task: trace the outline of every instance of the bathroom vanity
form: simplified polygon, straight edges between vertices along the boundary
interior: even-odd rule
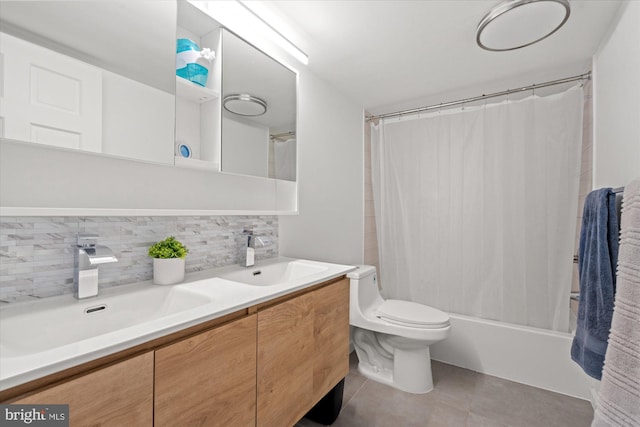
[[[209,296],[209,302],[191,308],[182,295],[172,309],[166,309],[173,303],[169,295],[163,302],[164,314],[149,321],[142,321],[96,337],[18,357],[10,339],[3,340],[0,355],[0,402],[17,404],[66,403],[70,405],[71,425],[98,425],[173,426],[177,425],[278,426],[293,425],[345,377],[348,371],[349,335],[349,283],[344,274],[355,267],[298,260],[279,259],[274,263],[258,263],[252,269],[241,269],[237,266],[193,274],[187,283],[171,287],[196,294]],[[153,292],[157,285],[137,284],[129,289],[112,291],[87,305],[100,305],[102,299],[118,311],[118,300],[111,293]],[[64,347],[70,346],[83,353],[67,360]],[[14,312],[0,311],[3,321],[19,314],[19,309]],[[47,304],[75,303],[65,296]],[[12,359],[31,360],[31,368]],[[105,337],[119,337],[122,342],[107,342]],[[254,279],[264,273],[264,281]],[[36,363],[39,355],[47,358]],[[223,278],[232,276],[237,282]]]

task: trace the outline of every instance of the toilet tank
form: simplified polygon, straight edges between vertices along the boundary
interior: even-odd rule
[[[350,280],[350,286],[351,292],[350,296],[352,305],[356,304],[356,307],[363,312],[373,305],[382,303],[382,299],[379,293],[376,270],[375,266],[361,265],[356,270],[347,274],[347,276]]]

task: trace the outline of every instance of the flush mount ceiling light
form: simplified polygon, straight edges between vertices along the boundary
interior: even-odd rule
[[[481,48],[492,51],[508,51],[531,45],[546,38],[558,30],[568,19],[570,15],[570,5],[568,0],[506,0],[494,7],[481,19],[476,32],[476,41]]]
[[[266,113],[267,109],[267,103],[263,100],[257,97],[247,94],[233,94],[225,97],[223,101],[223,105],[226,110],[232,113],[243,116],[260,116]]]

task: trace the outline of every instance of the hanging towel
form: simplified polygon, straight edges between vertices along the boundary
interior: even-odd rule
[[[640,179],[626,186],[623,198],[623,207],[621,225],[620,247],[617,276],[617,288],[611,329],[597,405],[592,426],[640,426]]]
[[[589,376],[599,380],[601,376],[613,311],[615,290],[615,271],[618,253],[618,222],[615,206],[615,195],[610,187],[593,191],[586,197],[580,236],[579,261],[580,299],[576,332],[571,349],[571,356]]]

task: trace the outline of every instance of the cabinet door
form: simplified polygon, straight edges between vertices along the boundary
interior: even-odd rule
[[[155,426],[213,426],[234,427],[255,426],[256,402],[256,314],[194,336],[156,351],[155,370]]]
[[[149,352],[144,354],[113,365],[45,390],[18,401],[11,402],[17,404],[69,404],[70,426],[141,426],[153,426],[153,353]]]
[[[315,344],[313,374],[313,405],[325,395],[343,378],[347,375],[349,368],[349,279],[344,279],[338,282],[313,292],[314,316],[314,338]]]
[[[311,408],[313,395],[313,364],[315,347],[313,340],[314,327],[313,294],[308,293],[258,312],[258,347],[257,382],[258,392],[257,425],[261,427],[285,427],[294,425]]]

